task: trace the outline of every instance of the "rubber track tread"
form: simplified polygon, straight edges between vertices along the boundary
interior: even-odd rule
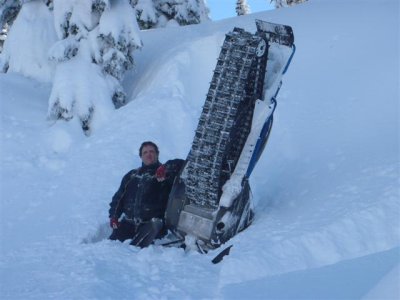
[[[255,100],[261,99],[266,65],[266,56],[260,59],[256,55],[256,49],[262,37],[254,35],[236,27],[232,32],[227,34],[220,53],[196,132],[191,151],[188,157],[186,168],[186,195],[191,204],[213,209],[217,208],[223,185],[232,173],[250,130],[251,123]]]

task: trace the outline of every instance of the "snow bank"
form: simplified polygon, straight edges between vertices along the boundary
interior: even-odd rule
[[[123,82],[131,102],[107,117],[107,123],[99,124],[91,137],[83,137],[78,123],[46,122],[47,101],[52,87],[14,74],[0,74],[1,144],[0,252],[1,296],[6,299],[85,298],[170,299],[293,298],[349,298],[397,296],[395,283],[399,278],[399,194],[398,45],[398,2],[394,0],[379,1],[365,0],[361,11],[360,1],[311,1],[301,6],[200,25],[147,31],[143,35],[144,49],[135,56],[137,67]],[[123,243],[107,241],[108,204],[124,173],[141,162],[137,152],[142,140],[154,140],[160,145],[161,161],[187,155],[224,35],[236,25],[255,32],[254,18],[293,25],[296,39],[297,51],[280,93],[269,143],[251,177],[251,185],[256,203],[254,224],[228,242],[234,245],[229,256],[216,266],[210,263],[217,250],[204,255],[179,249],[154,246],[140,250]],[[75,74],[67,80],[77,80],[86,74]],[[81,93],[89,93],[89,86]]]

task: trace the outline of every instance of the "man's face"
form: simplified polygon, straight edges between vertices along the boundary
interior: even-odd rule
[[[141,158],[144,165],[150,165],[158,161],[158,156],[154,147],[150,145],[149,145],[142,147]]]

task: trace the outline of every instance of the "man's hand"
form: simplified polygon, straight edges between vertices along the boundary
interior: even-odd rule
[[[114,218],[110,218],[110,227],[114,229],[117,229],[119,227],[119,223],[118,219]]]
[[[156,171],[155,176],[158,182],[161,182],[165,180],[166,178],[166,169],[165,165],[161,165]]]

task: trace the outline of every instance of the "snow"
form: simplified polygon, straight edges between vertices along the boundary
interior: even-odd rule
[[[400,262],[399,65],[399,4],[397,0],[311,1],[291,8],[265,12],[198,25],[151,30],[142,33],[143,49],[135,53],[136,66],[123,83],[131,101],[127,105],[108,114],[103,121],[95,123],[92,135],[86,138],[77,122],[51,122],[46,119],[48,102],[52,87],[49,83],[36,81],[15,73],[0,74],[0,163],[0,294],[2,299],[360,299],[399,299]],[[274,116],[274,124],[268,144],[250,179],[255,203],[255,222],[226,244],[233,245],[230,255],[217,265],[209,263],[219,250],[205,254],[155,246],[144,249],[104,239],[109,232],[107,215],[108,205],[124,173],[141,163],[137,153],[142,140],[152,140],[159,144],[162,161],[187,155],[225,33],[237,26],[255,32],[254,18],[291,25],[294,29],[297,51],[283,82]],[[76,80],[88,74],[76,74]]]
[[[62,117],[66,119],[72,119],[74,114],[77,114],[81,119],[85,119],[87,114],[95,106],[96,113],[94,114],[92,123],[106,123],[108,116],[113,109],[113,105],[110,100],[112,97],[112,90],[108,81],[112,82],[110,76],[104,77],[100,66],[95,64],[90,61],[89,46],[86,40],[80,42],[80,50],[77,55],[67,61],[58,63],[54,77],[53,91],[50,93],[48,115],[51,117],[60,113],[59,109],[54,109],[55,106],[60,106],[66,110],[62,112]],[[57,119],[56,115],[54,118]]]
[[[62,39],[65,38],[65,31],[64,27],[67,27],[65,23],[66,23],[66,17],[70,12],[72,16],[72,14],[74,1],[69,1],[55,0],[53,5],[54,7],[53,11],[54,21],[54,27],[57,33],[58,39]]]
[[[139,28],[137,22],[133,22],[128,20],[135,20],[135,15],[128,2],[119,0],[112,3],[111,7],[107,9],[102,16],[99,25],[99,33],[107,36],[109,34],[113,37],[116,42],[120,42],[123,38],[127,44],[141,45],[141,38],[137,33],[139,32]]]
[[[82,127],[88,135],[92,132],[92,126],[96,127],[108,118],[108,113],[126,103],[126,96],[119,80],[123,79],[125,71],[133,66],[133,51],[142,45],[139,35],[139,28],[135,19],[134,9],[128,2],[120,0],[111,3],[99,1],[92,12],[92,0],[78,1],[67,4],[60,0],[55,2],[55,25],[57,33],[61,40],[53,44],[49,51],[49,59],[57,64],[55,71],[53,85],[49,101],[48,118],[55,120],[61,119],[69,121],[77,116]],[[104,12],[98,7],[103,4]]]
[[[141,20],[145,22],[155,23],[157,22],[157,18],[154,6],[152,2],[152,0],[138,0],[137,4],[135,7],[136,11],[140,12],[140,20]]]
[[[10,40],[4,44],[4,48],[0,60],[0,70],[4,68],[4,64],[9,66],[9,72],[15,72],[45,82],[51,82],[54,71],[54,65],[48,62],[47,50],[57,39],[56,33],[53,26],[53,17],[45,4],[41,1],[32,1],[24,5],[21,9],[20,13],[21,17],[15,21],[8,34]]]

